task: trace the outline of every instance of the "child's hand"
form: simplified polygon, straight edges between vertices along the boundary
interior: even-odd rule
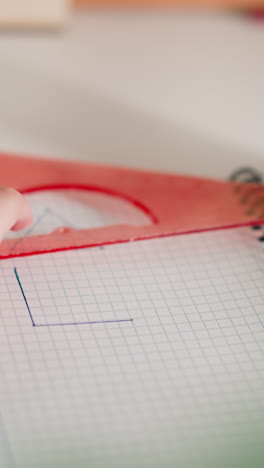
[[[13,189],[8,187],[0,187],[0,242],[4,236],[10,229],[16,231],[23,229],[30,225],[32,221],[32,214],[30,206],[27,200],[19,193]]]

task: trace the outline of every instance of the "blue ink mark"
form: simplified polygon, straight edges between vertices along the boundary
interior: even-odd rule
[[[48,209],[48,211],[49,211],[51,215],[55,216],[58,220],[61,220],[64,225],[68,227],[74,228],[74,225],[65,218],[59,214],[56,213],[52,210]]]
[[[118,319],[114,320],[96,321],[92,321],[76,322],[60,323],[40,324],[36,324],[33,326],[37,327],[56,326],[65,326],[74,325],[72,326],[79,325],[83,325],[88,324],[86,325],[99,324],[110,323],[129,322],[133,322],[133,319],[129,318],[131,319]]]
[[[35,323],[31,312],[30,309],[25,293],[19,277],[17,270],[17,268],[14,268],[14,273],[15,275],[19,286],[24,300],[30,317],[32,324],[33,328],[35,325]]]
[[[14,269],[14,273],[22,294],[26,307],[32,323],[33,328],[34,327],[39,327],[60,326],[77,325],[81,325],[88,324],[86,325],[109,323],[131,322],[133,322],[133,318],[125,319],[108,320],[96,321],[72,322],[60,323],[52,323],[40,324],[36,324],[34,320],[23,288],[18,272],[16,266]]]

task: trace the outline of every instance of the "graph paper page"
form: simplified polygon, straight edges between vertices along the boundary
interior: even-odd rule
[[[7,260],[0,262],[0,357],[1,367],[0,466],[5,468],[126,467],[158,468],[212,466],[243,466],[232,464],[250,457],[252,467],[262,447],[264,401],[263,397],[264,373],[264,291],[263,246],[257,239],[256,233],[248,228],[191,235]]]

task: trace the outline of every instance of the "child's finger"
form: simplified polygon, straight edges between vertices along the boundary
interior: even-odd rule
[[[15,230],[23,229],[32,223],[32,214],[30,206],[27,200],[19,193],[13,189],[8,187],[0,187],[0,241],[4,236],[10,229]]]

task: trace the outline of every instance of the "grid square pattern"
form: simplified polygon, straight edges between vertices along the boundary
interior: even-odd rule
[[[262,249],[250,229],[237,229],[105,247],[101,249],[80,250],[2,261],[0,267],[0,333],[2,425],[5,437],[1,451],[5,466],[49,468],[82,467],[162,468],[204,466],[215,466],[215,459],[228,466],[228,461],[237,462],[239,457],[259,450],[258,440],[262,441],[264,404],[263,399],[264,371],[264,282]],[[73,298],[72,306],[76,306],[76,314],[83,313],[83,299],[87,294],[97,306],[102,297],[103,310],[96,308],[94,317],[100,317],[109,312],[133,318],[133,322],[97,323],[50,327],[33,327],[13,268],[19,272],[28,302],[39,322],[45,324],[55,310],[56,320],[63,322],[64,309],[68,313],[68,299]],[[49,302],[54,299],[58,301],[55,308]],[[84,313],[91,313],[88,303]]]
[[[14,267],[14,272],[21,290],[33,326],[56,326],[63,325],[104,323],[127,321],[132,321],[129,315],[132,310],[132,302],[129,302],[129,298],[120,296],[118,288],[118,283],[115,278],[114,271],[110,270],[107,260],[102,256],[97,257],[98,263],[91,258],[85,254],[86,261],[82,262],[77,258],[70,263],[64,261],[63,257],[59,263],[55,262],[52,266],[52,272],[50,266],[46,273],[45,269],[39,269],[39,265],[21,268],[20,272]],[[135,309],[138,304],[137,300],[134,304]]]

